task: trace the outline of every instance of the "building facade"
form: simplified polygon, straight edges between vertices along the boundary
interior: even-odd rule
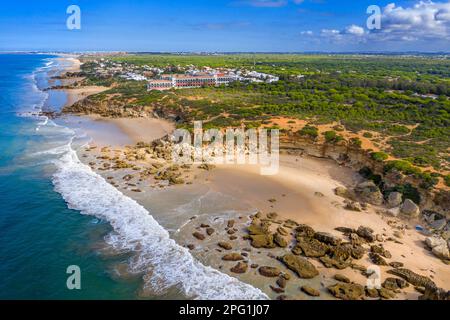
[[[161,75],[161,79],[151,80],[149,81],[147,86],[149,91],[152,90],[167,90],[173,88],[193,88],[224,85],[236,80],[236,77],[234,76],[221,73],[215,74],[199,73],[192,75],[187,75],[173,74],[175,75],[165,74]]]

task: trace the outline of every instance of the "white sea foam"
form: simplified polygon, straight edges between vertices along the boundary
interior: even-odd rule
[[[57,168],[53,181],[55,186],[55,190],[61,194],[70,208],[78,210],[83,214],[95,216],[108,221],[116,233],[109,237],[110,244],[119,249],[133,250],[137,255],[131,265],[132,270],[139,272],[148,272],[144,284],[154,292],[162,294],[168,289],[175,286],[181,289],[184,295],[189,298],[206,299],[264,299],[268,298],[262,291],[214,269],[203,265],[199,261],[195,260],[188,250],[180,246],[171,238],[166,230],[158,224],[146,209],[130,198],[125,195],[105,181],[102,177],[80,162],[74,150],[69,147],[68,151],[56,162]]]

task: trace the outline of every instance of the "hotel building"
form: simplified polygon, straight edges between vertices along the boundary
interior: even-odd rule
[[[214,74],[202,73],[198,73],[193,75],[167,74],[161,75],[160,79],[154,80],[150,80],[147,86],[148,90],[168,90],[172,88],[194,88],[210,86],[216,86],[226,84],[236,80],[236,76],[220,73]]]

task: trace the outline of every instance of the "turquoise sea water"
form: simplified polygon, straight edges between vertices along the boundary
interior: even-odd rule
[[[56,108],[64,97],[58,96],[49,96],[34,86],[45,88],[48,84],[48,71],[58,67],[54,57],[45,55],[17,54],[0,54],[0,244],[0,299],[124,299],[135,298],[139,283],[135,281],[115,280],[111,266],[120,258],[101,255],[97,249],[103,245],[103,238],[111,229],[108,224],[93,217],[80,215],[78,211],[70,210],[60,195],[53,190],[52,175],[55,169],[51,162],[57,155],[44,153],[45,151],[66,143],[67,137],[57,132],[51,132],[38,125],[45,120],[30,116],[28,112],[36,112],[46,101]],[[69,265],[78,265],[81,269],[81,290],[68,290],[66,286],[66,270]]]

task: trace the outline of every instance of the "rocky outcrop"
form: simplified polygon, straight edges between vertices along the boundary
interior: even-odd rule
[[[426,287],[435,288],[436,288],[436,284],[429,278],[425,276],[420,275],[408,269],[402,268],[398,268],[396,269],[388,270],[387,272],[394,275],[404,279],[405,280],[409,283],[415,286],[428,288]]]
[[[317,232],[314,234],[314,238],[323,243],[335,246],[339,245],[341,243],[341,239],[340,239],[329,233],[323,232]]]
[[[205,239],[205,235],[199,232],[195,232],[194,231],[193,236],[199,240],[203,240]]]
[[[222,258],[222,260],[227,261],[237,261],[244,260],[244,258],[241,254],[237,253],[231,253],[224,255]]]
[[[383,203],[383,196],[380,190],[375,184],[374,182],[369,180],[370,181],[366,181],[359,184],[355,187],[355,193],[362,201],[375,205],[382,205]]]
[[[261,266],[258,270],[258,271],[262,276],[269,277],[278,277],[281,273],[280,269],[279,269],[275,267],[265,266]]]
[[[446,301],[450,300],[450,292],[440,288],[430,287],[426,287],[423,295],[418,298],[421,300],[446,300]]]
[[[327,288],[330,293],[335,297],[339,299],[346,300],[357,300],[361,299],[364,295],[365,291],[364,287],[358,284],[352,283],[344,283],[340,282]]]
[[[244,262],[238,262],[235,266],[230,269],[230,271],[234,273],[241,274],[246,272],[248,268],[248,264]]]
[[[357,230],[356,232],[358,236],[364,239],[369,242],[374,242],[376,237],[373,233],[374,232],[373,229],[372,229],[368,227],[360,226]]]
[[[400,211],[402,214],[412,218],[414,218],[418,217],[420,212],[420,208],[411,200],[410,199],[406,199],[402,205],[400,209]]]
[[[400,192],[392,192],[388,194],[387,204],[389,208],[392,208],[397,207],[401,205],[402,204],[403,196]]]
[[[372,245],[371,248],[371,252],[374,253],[378,254],[383,257],[388,259],[392,258],[392,257],[391,253],[387,250],[381,245]]]
[[[251,243],[251,245],[255,248],[275,248],[274,238],[273,234],[267,233],[269,234],[254,235],[250,235]]]
[[[427,237],[425,240],[427,247],[431,249],[433,254],[437,257],[441,259],[448,260],[450,260],[450,254],[448,245],[446,240],[441,237],[437,235],[431,237]]]
[[[341,270],[351,266],[352,264],[352,256],[351,247],[347,245],[342,245],[334,247],[330,247],[328,254],[323,257],[319,259],[325,267],[330,268],[334,267]]]
[[[284,263],[289,269],[293,271],[301,278],[308,279],[316,277],[319,273],[315,267],[307,259],[290,254],[286,254],[280,258],[280,261]]]
[[[275,243],[277,245],[282,248],[284,248],[288,246],[288,242],[287,241],[283,236],[278,233],[277,232],[274,236],[273,240]]]
[[[322,257],[328,252],[329,248],[327,245],[321,242],[316,239],[307,237],[297,237],[297,243],[293,250],[292,249],[293,253],[299,255],[303,253],[306,257],[313,257],[315,258]]]
[[[224,241],[220,242],[219,241],[218,246],[221,247],[221,248],[226,250],[230,250],[232,249],[232,245],[230,243],[226,242],[222,242]]]
[[[336,274],[334,277],[335,280],[346,283],[351,283],[350,279],[347,277],[341,274]]]
[[[308,295],[314,297],[319,297],[320,295],[320,291],[311,287],[307,285],[305,285],[301,287],[301,290]]]

